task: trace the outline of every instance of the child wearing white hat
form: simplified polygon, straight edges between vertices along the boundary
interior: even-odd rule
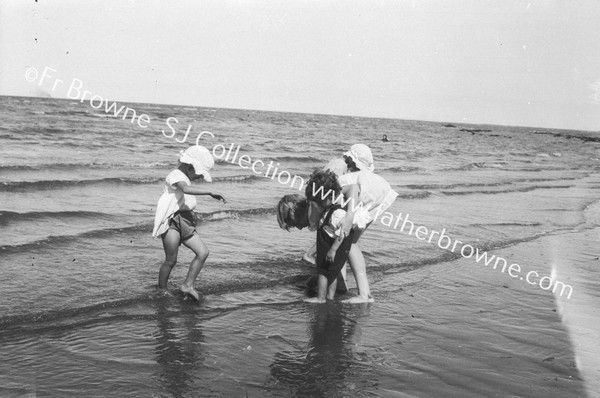
[[[215,199],[226,202],[225,198],[219,194],[207,192],[196,186],[191,186],[191,181],[201,179],[208,182],[212,181],[209,171],[214,167],[214,161],[208,149],[202,146],[196,145],[180,153],[179,164],[178,168],[170,172],[166,178],[162,195],[158,201],[153,232],[154,237],[161,237],[165,253],[165,259],[159,271],[159,288],[166,288],[171,271],[177,262],[178,248],[182,243],[194,252],[195,256],[190,265],[187,276],[180,289],[185,294],[199,302],[200,297],[193,285],[209,254],[208,249],[197,233],[195,219],[193,212],[196,205],[196,199],[193,195],[208,195]]]
[[[361,144],[355,144],[351,146],[350,150],[344,153],[343,156],[347,163],[349,168],[348,172],[353,172],[361,170],[367,170],[373,173],[374,169],[374,164],[372,154],[370,149],[367,145]]]
[[[350,265],[356,280],[359,295],[345,301],[351,303],[372,302],[366,271],[366,263],[363,255],[358,245],[358,240],[371,223],[394,202],[398,195],[384,178],[373,173],[374,163],[370,148],[363,144],[354,144],[343,156],[348,166],[348,173],[340,177],[339,181],[344,195],[349,202],[348,209],[343,224],[343,232],[340,239],[342,239],[354,230],[349,259]]]

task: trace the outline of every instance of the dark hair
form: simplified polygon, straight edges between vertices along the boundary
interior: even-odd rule
[[[337,176],[333,171],[315,170],[310,177],[305,190],[305,194],[308,201],[313,201],[321,205],[328,198],[335,200],[341,196],[341,187],[338,181]]]
[[[343,157],[348,167],[348,172],[353,172],[360,171],[353,159],[349,156],[345,155]]]
[[[189,177],[193,171],[194,175],[195,173],[195,169],[193,165],[191,163],[183,162],[180,161],[180,164],[178,168],[181,171]],[[202,177],[204,177],[203,174]]]
[[[297,220],[301,219],[303,214],[308,211],[308,203],[305,197],[298,194],[288,194],[283,197],[276,206],[277,220],[280,227],[281,228],[289,231],[290,227],[297,227]]]

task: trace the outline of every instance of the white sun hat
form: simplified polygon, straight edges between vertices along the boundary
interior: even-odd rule
[[[208,182],[212,181],[209,171],[214,167],[214,160],[210,152],[205,146],[196,145],[180,152],[179,162],[184,163],[191,164],[194,168],[196,174],[203,175],[204,180]]]
[[[349,156],[355,163],[359,170],[367,170],[372,171],[374,170],[374,166],[372,154],[370,149],[367,145],[361,144],[353,144],[349,151],[344,153],[344,155]]]

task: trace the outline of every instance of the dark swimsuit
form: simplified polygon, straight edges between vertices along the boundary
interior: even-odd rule
[[[179,232],[180,238],[180,245],[187,240],[193,236],[196,232],[196,224],[194,215],[191,210],[180,210],[175,213],[169,222],[169,229],[173,229]]]
[[[336,279],[344,265],[348,259],[354,231],[351,231],[349,235],[343,240],[336,253],[333,263],[326,261],[326,255],[337,237],[330,237],[325,230],[324,226],[329,224],[332,215],[335,210],[343,208],[341,206],[337,205],[331,207],[326,216],[324,221],[317,231],[317,253],[316,260],[318,273],[327,277],[328,285],[329,285]]]

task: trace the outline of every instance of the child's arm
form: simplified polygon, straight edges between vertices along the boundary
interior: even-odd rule
[[[347,215],[347,212],[341,209],[337,209],[332,215],[330,219],[330,223],[332,228],[336,231],[334,235],[342,235],[343,231],[342,229],[344,220]],[[344,239],[335,239],[332,245],[328,251],[326,255],[326,261],[333,262],[336,254],[339,247],[342,243]]]
[[[227,203],[226,199],[221,195],[219,194],[214,194],[210,192],[207,192],[203,190],[199,187],[198,186],[186,185],[185,182],[181,181],[176,184],[178,188],[180,188],[185,194],[192,195],[208,195],[215,199],[220,200],[221,200],[225,203]]]
[[[352,228],[352,225],[356,208],[354,207],[358,205],[358,199],[360,191],[360,188],[358,184],[350,184],[342,187],[342,192],[349,201],[349,205],[347,210],[346,215],[342,223],[342,231],[340,235],[338,240],[341,242],[346,236],[348,236]]]
[[[328,251],[326,257],[326,261],[331,262],[333,263],[338,249],[342,242],[343,241],[339,239],[335,239],[333,244],[329,250]]]

